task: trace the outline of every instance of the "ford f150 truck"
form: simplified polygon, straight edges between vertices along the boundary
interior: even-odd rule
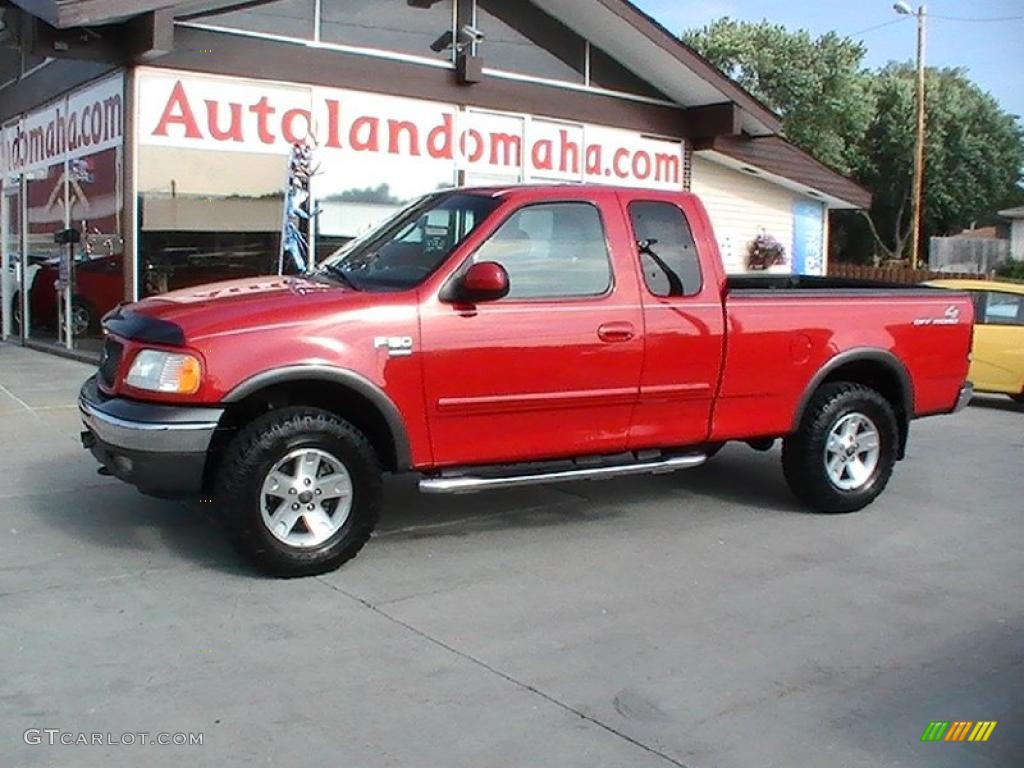
[[[422,197],[303,276],[242,279],[177,291],[117,309],[105,318],[106,344],[98,373],[82,389],[83,442],[110,473],[152,495],[211,494],[239,548],[265,570],[287,577],[331,570],[356,555],[372,534],[380,510],[383,473],[417,472],[422,492],[453,493],[526,484],[669,471],[701,465],[726,441],[741,440],[763,450],[781,437],[784,476],[796,496],[821,513],[862,509],[882,492],[905,449],[912,418],[954,412],[969,400],[968,369],[974,310],[968,296],[945,291],[798,277],[726,278],[705,209],[692,194],[581,186],[452,189]]]

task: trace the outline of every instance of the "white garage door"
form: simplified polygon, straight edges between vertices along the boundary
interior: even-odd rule
[[[783,188],[747,173],[729,168],[696,155],[693,158],[691,190],[702,198],[714,228],[726,270],[731,273],[747,271],[747,247],[755,237],[763,232],[777,239],[786,249],[787,265],[771,271],[788,272],[792,270],[793,236],[794,225],[793,210],[794,202],[803,198]]]

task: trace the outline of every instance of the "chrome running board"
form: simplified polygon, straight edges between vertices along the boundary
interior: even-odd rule
[[[426,494],[457,494],[496,489],[578,480],[597,480],[623,476],[646,474],[662,474],[703,465],[708,458],[703,454],[690,454],[622,464],[599,466],[515,475],[488,476],[454,475],[422,478],[419,482],[419,490]]]

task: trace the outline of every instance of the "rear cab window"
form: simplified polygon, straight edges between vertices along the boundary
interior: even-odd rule
[[[682,210],[674,204],[669,202],[635,200],[628,205],[630,219],[635,237],[645,284],[650,294],[660,297],[688,297],[697,295],[703,287],[703,276],[695,242],[688,222]]]

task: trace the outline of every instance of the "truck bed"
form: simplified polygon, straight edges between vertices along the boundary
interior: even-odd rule
[[[968,295],[924,286],[826,277],[768,275],[727,277],[725,311],[727,327],[725,360],[712,432],[716,440],[786,434],[793,430],[802,395],[817,375],[839,356],[872,349],[872,354],[890,355],[913,387],[910,417],[946,412],[952,408],[967,372],[972,333],[973,306]]]

